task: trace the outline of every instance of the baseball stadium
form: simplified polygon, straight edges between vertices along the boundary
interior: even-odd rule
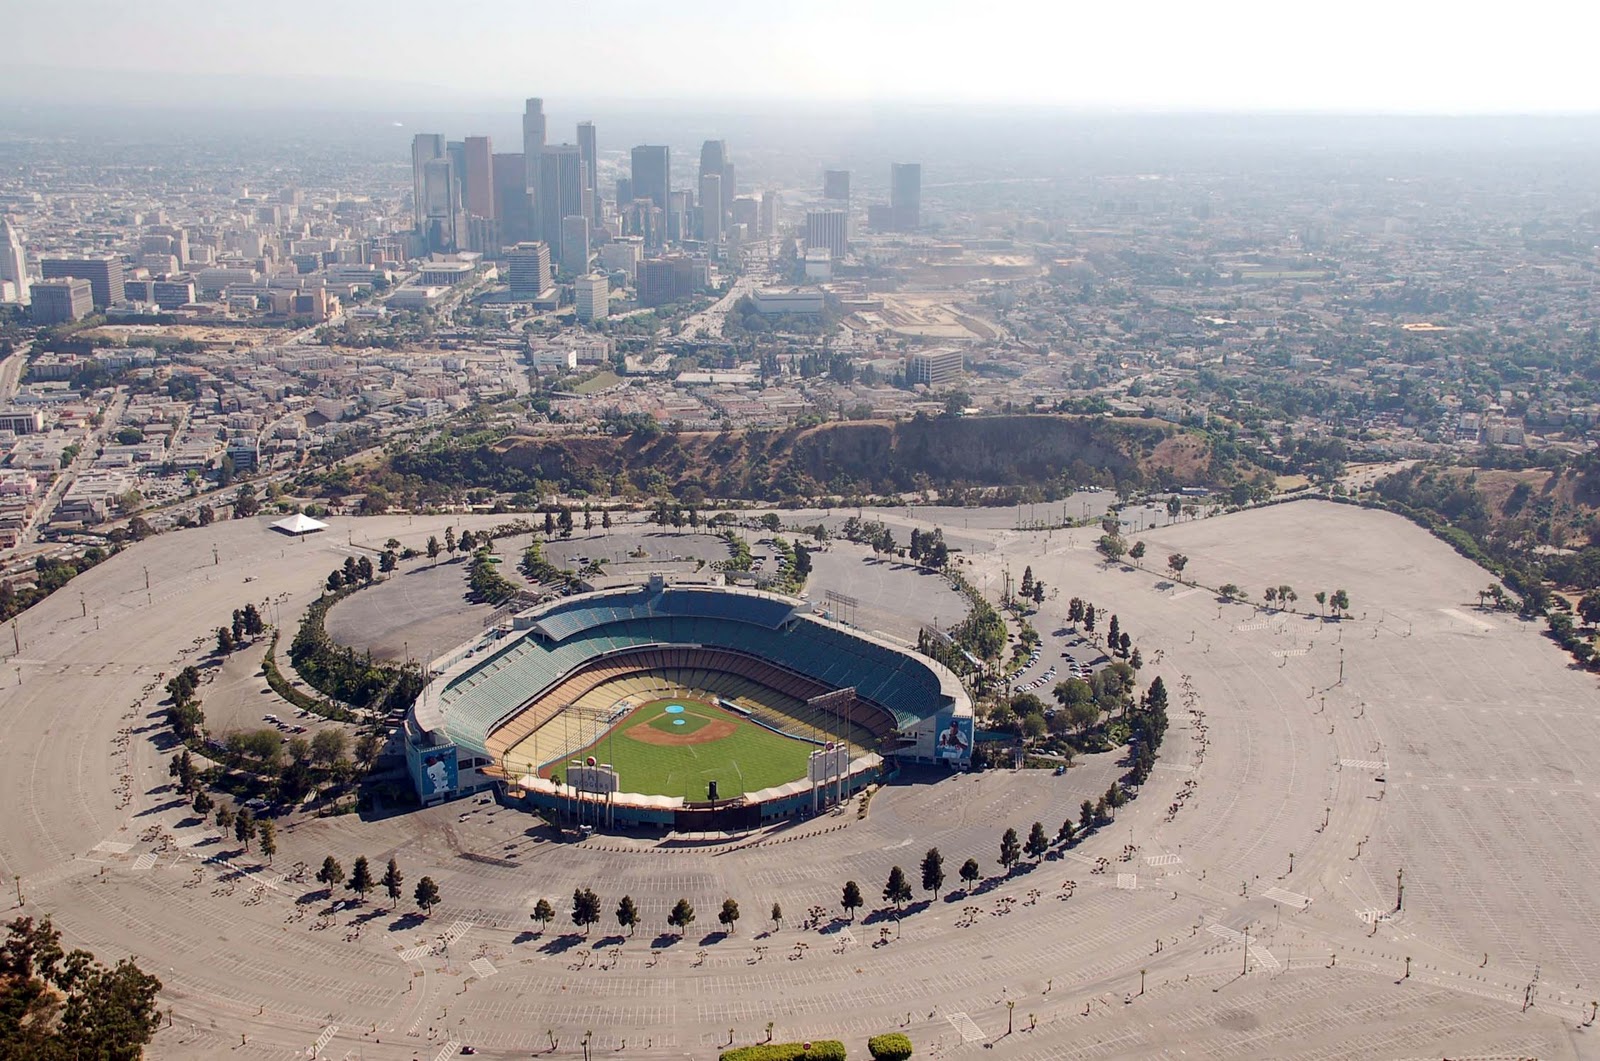
[[[853,794],[903,761],[966,765],[972,745],[972,704],[957,677],[943,666],[887,639],[815,614],[804,600],[747,589],[653,577],[644,582],[555,600],[512,616],[433,662],[431,681],[408,713],[405,727],[407,762],[418,797],[425,805],[493,787],[505,802],[581,824],[657,827],[682,831],[745,828],[819,810]]]

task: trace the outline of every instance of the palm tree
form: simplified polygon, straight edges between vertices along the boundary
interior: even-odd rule
[[[1319,606],[1319,616],[1323,611],[1329,595],[1324,591],[1318,591],[1314,594],[1314,598]]]

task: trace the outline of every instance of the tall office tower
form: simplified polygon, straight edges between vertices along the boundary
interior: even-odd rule
[[[623,177],[617,180],[615,193],[617,212],[620,216],[634,200],[633,185],[631,178]]]
[[[523,150],[526,168],[525,181],[526,187],[532,190],[537,188],[539,174],[538,169],[540,152],[546,144],[546,122],[541,98],[528,98],[525,102],[525,110],[522,118]]]
[[[452,160],[447,156],[430,160],[424,164],[422,195],[423,222],[420,230],[429,252],[447,252],[456,250],[458,245],[457,177]]]
[[[414,189],[414,230],[421,234],[427,226],[427,216],[425,208],[424,170],[427,163],[443,157],[445,153],[445,140],[441,134],[416,134],[413,139],[412,154]]]
[[[589,206],[585,213],[597,224],[602,218],[601,200],[599,194],[597,144],[595,125],[589,121],[579,122],[577,129],[577,136],[580,155],[585,171],[585,187],[589,194]]]
[[[850,172],[846,170],[825,170],[823,177],[823,187],[822,194],[824,199],[848,202],[850,195]]]
[[[721,205],[722,198],[721,189],[722,178],[719,173],[710,172],[700,175],[699,192],[701,204],[701,236],[704,241],[711,244],[718,244],[722,242],[724,229]]]
[[[702,182],[707,175],[715,174],[720,177],[720,198],[715,202],[709,202],[702,191],[701,196],[701,206],[703,211],[709,207],[721,212],[721,225],[724,229],[736,190],[734,165],[729,161],[726,142],[721,140],[707,140],[702,144],[699,173]]]
[[[561,222],[561,250],[560,257],[561,271],[566,274],[579,275],[587,272],[589,268],[589,218],[580,214],[573,214],[563,218]]]
[[[781,209],[781,197],[778,192],[769,189],[763,193],[761,201],[760,224],[760,235],[772,237],[778,233],[778,220]]]
[[[510,293],[513,299],[530,300],[539,297],[549,285],[550,271],[550,260],[548,246],[541,241],[524,241],[515,245],[507,252],[507,274]]]
[[[686,190],[670,192],[668,206],[666,212],[666,238],[670,241],[681,241],[688,238],[688,215],[691,208],[692,194]]]
[[[664,210],[670,210],[670,154],[667,146],[642,145],[631,149],[631,181],[634,198],[648,199]]]
[[[921,167],[919,163],[893,163],[891,167],[890,204],[893,216],[893,226],[896,231],[907,232],[913,231],[920,227]]]
[[[30,284],[27,273],[24,247],[20,235],[7,219],[0,219],[0,281],[9,281],[15,289],[15,301],[24,305],[30,301]]]
[[[607,278],[600,274],[587,274],[576,279],[574,286],[575,311],[578,321],[587,323],[608,316],[609,292]]]
[[[534,228],[532,198],[525,184],[525,161],[521,153],[495,153],[493,157],[493,184],[495,216],[500,223],[500,237],[505,244],[516,244],[533,238]]]
[[[842,210],[817,210],[807,212],[804,232],[807,249],[827,249],[835,260],[844,258],[848,245],[848,214]]]
[[[550,247],[552,258],[562,261],[562,218],[581,214],[583,185],[580,151],[576,145],[563,144],[543,147],[540,157],[539,180],[535,196],[535,204],[539,220],[539,235]]]
[[[493,158],[491,139],[487,136],[470,136],[465,140],[464,205],[469,214],[484,218],[495,218],[494,199]]]
[[[77,278],[90,281],[94,306],[103,309],[125,299],[122,263],[119,257],[109,254],[78,258],[50,258],[41,260],[41,274],[44,279]]]

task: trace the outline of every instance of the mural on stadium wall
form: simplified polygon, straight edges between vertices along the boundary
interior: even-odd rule
[[[959,717],[952,715],[941,716],[935,752],[937,758],[943,760],[969,760],[973,743],[973,729],[974,721],[971,716]]]

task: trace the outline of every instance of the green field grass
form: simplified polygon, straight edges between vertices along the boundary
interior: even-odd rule
[[[719,781],[719,796],[725,798],[794,781],[805,776],[808,756],[817,746],[764,729],[735,713],[695,699],[676,698],[652,701],[632,711],[613,731],[573,758],[591,755],[616,767],[622,791],[655,795],[676,796],[699,802],[707,797],[707,780]],[[694,733],[717,719],[732,721],[736,727],[729,736],[710,742],[677,746],[652,745],[630,738],[627,731],[642,726],[666,733]],[[682,712],[667,712],[672,704],[683,708]]]

